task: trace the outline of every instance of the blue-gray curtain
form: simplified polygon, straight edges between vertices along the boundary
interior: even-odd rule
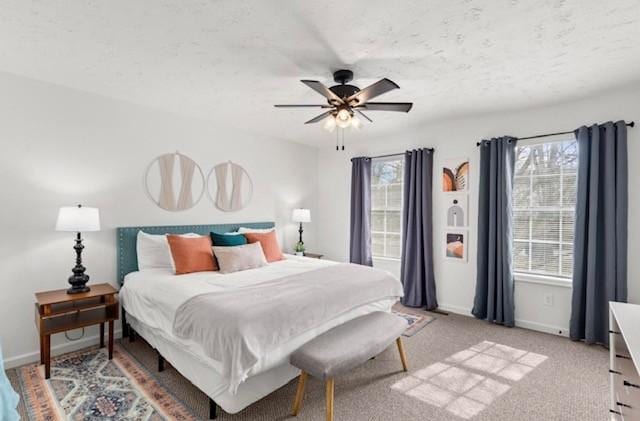
[[[572,304],[570,326],[570,337],[574,340],[584,340],[588,343],[608,344],[608,327],[609,301],[627,301],[627,244],[628,180],[627,129],[624,121],[578,128],[575,133],[578,144],[578,170],[574,254]]]
[[[437,309],[436,290],[433,263],[433,231],[432,226],[433,212],[432,207],[433,151],[429,149],[419,149],[405,152],[403,211],[401,270],[401,277],[404,287],[403,304],[412,307],[425,307],[429,309]]]
[[[514,283],[512,265],[512,195],[514,168],[516,139],[512,137],[501,137],[482,141],[480,151],[479,197],[478,218],[477,263],[476,289],[472,314],[478,318],[512,327],[515,323],[514,312]]]
[[[371,244],[371,159],[366,157],[357,157],[351,159],[352,165],[351,188],[350,233],[350,262],[373,267]]]

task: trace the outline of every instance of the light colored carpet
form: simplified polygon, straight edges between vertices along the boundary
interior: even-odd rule
[[[335,420],[398,420],[402,421],[453,420],[519,421],[530,420],[605,420],[608,415],[608,352],[603,348],[570,341],[566,338],[515,328],[510,329],[458,315],[440,316],[411,338],[403,338],[410,365],[410,373],[402,373],[396,347],[391,348],[346,376],[335,380]],[[308,382],[300,415],[296,418],[289,415],[296,385],[295,380],[239,413],[232,416],[221,411],[220,420],[324,420],[324,385],[312,377]],[[197,415],[206,420],[208,412],[208,398],[168,365],[163,373],[154,373],[157,379]],[[131,343],[123,341],[122,345],[151,371],[155,372],[157,362],[155,353],[141,340]],[[497,360],[519,359],[522,364],[509,362],[514,366],[495,365],[493,357],[501,357]],[[427,378],[430,370],[442,374],[423,381],[419,377]],[[416,383],[413,392],[405,390],[408,382]],[[442,370],[441,364],[446,364],[449,371]],[[525,371],[512,370],[521,366]],[[452,405],[452,398],[459,406]]]

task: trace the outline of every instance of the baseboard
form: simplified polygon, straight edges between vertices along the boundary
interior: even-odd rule
[[[561,327],[542,323],[525,320],[516,319],[516,326],[518,327],[536,331],[567,337],[569,336],[569,329],[565,327]]]
[[[552,334],[568,337],[568,328],[531,321],[528,320],[516,319],[516,326],[521,328]],[[465,316],[473,317],[471,310],[465,307],[448,304],[439,303],[438,309]]]
[[[53,346],[52,345],[51,352],[52,356],[53,356],[86,348],[99,343],[99,336],[98,334],[75,341],[69,341],[65,343]],[[39,361],[40,359],[40,350],[16,356],[7,358],[3,361],[6,369],[12,368]],[[114,331],[114,338],[117,339],[121,337],[122,330],[120,329]],[[105,343],[106,341],[106,335],[105,337]]]
[[[470,309],[465,307],[448,304],[438,303],[438,310],[442,310],[448,312],[462,315],[467,316],[472,316],[471,311]]]

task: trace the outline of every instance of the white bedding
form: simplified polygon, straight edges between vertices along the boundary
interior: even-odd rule
[[[228,274],[222,274],[214,272],[204,272],[177,276],[166,270],[151,270],[132,273],[126,276],[124,285],[120,292],[120,299],[127,312],[146,325],[162,335],[167,340],[178,343],[190,353],[220,373],[227,371],[222,361],[217,361],[208,357],[201,347],[195,342],[173,336],[173,323],[177,309],[187,300],[197,295],[219,291],[226,291],[240,287],[252,285],[336,264],[332,261],[304,258],[287,255],[286,259],[261,268]],[[248,375],[253,376],[286,363],[291,352],[309,340],[338,324],[329,322],[286,343],[261,358]],[[389,308],[398,298],[380,300],[379,307]],[[220,394],[229,383],[227,378],[226,384],[217,389]],[[366,312],[374,311],[374,307]]]

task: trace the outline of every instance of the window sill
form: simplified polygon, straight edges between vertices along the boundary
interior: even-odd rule
[[[372,259],[374,260],[385,261],[394,262],[398,262],[398,263],[402,260],[399,258],[383,257],[379,257],[373,256]]]
[[[514,278],[515,282],[519,282],[537,284],[544,285],[567,288],[572,288],[572,281],[571,279],[548,276],[522,273],[514,273]]]

